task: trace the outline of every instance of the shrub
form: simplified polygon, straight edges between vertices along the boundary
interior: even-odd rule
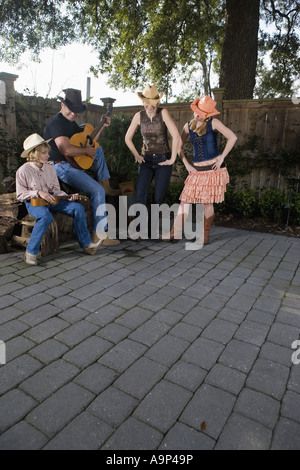
[[[300,193],[292,193],[290,201],[290,206],[289,223],[292,225],[300,225]]]
[[[17,153],[18,147],[16,139],[12,138],[9,138],[8,133],[0,127],[0,165],[2,172],[4,178],[9,176],[14,177],[17,169],[24,161],[22,162],[21,158],[19,158]]]
[[[233,213],[237,213],[236,204],[237,191],[236,191],[230,186],[228,186],[225,194],[225,198],[223,202],[218,204],[215,204],[215,212],[226,214]]]
[[[126,180],[136,182],[138,171],[138,166],[135,161],[134,157],[125,143],[125,135],[131,122],[131,117],[127,115],[117,114],[112,116],[111,125],[107,127],[101,136],[101,145],[103,149],[108,167],[111,173],[116,173],[121,176],[124,181]],[[133,139],[133,141],[139,153],[141,151],[142,143],[142,138],[140,132],[137,131]]]
[[[223,203],[217,204],[216,203],[215,208],[216,212],[227,214],[230,213],[235,214],[242,217],[249,218],[259,215],[258,202],[258,191],[254,189],[247,189],[240,191],[236,190],[231,187],[230,186],[225,194],[225,199]]]
[[[258,190],[252,189],[243,190],[236,193],[235,197],[236,201],[236,207],[242,217],[247,218],[255,217],[259,213],[258,204]]]
[[[265,189],[261,194],[259,198],[258,204],[261,214],[265,219],[269,221],[278,223],[284,220],[285,216],[285,209],[286,197],[284,192],[280,190],[276,189]]]

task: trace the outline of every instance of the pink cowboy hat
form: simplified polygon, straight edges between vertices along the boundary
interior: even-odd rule
[[[212,116],[220,114],[220,113],[215,107],[216,105],[216,101],[211,98],[211,97],[207,95],[202,98],[197,98],[190,106],[193,111],[199,116],[205,119]]]

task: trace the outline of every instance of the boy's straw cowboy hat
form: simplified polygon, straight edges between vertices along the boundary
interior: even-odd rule
[[[24,150],[21,155],[22,158],[27,158],[30,152],[40,145],[44,144],[48,144],[52,139],[47,140],[45,141],[42,137],[35,133],[26,138],[24,142],[23,141],[23,146]]]

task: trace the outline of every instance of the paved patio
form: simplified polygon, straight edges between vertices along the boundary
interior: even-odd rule
[[[215,449],[300,449],[300,365],[296,364],[300,354],[292,349],[292,343],[300,338],[300,240],[213,226],[211,243],[199,251],[186,251],[184,241],[174,244],[157,241],[123,241],[120,247],[100,250],[95,257],[83,255],[76,242],[63,245],[58,254],[42,258],[39,267],[29,267],[24,264],[22,250],[0,256],[0,336],[2,352],[6,349],[6,364],[0,366],[0,449],[188,450]]]

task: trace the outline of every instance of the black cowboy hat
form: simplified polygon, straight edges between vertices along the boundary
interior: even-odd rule
[[[82,103],[81,91],[76,89],[69,88],[62,91],[65,93],[65,98],[63,98],[59,96],[58,99],[65,104],[68,108],[68,109],[74,113],[79,114],[85,111],[87,106]]]

